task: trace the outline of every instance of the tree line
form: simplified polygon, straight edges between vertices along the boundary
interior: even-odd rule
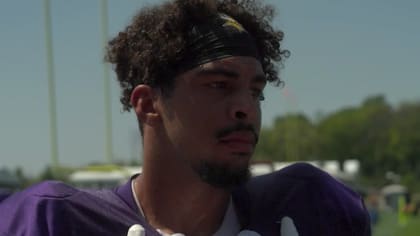
[[[274,120],[273,125],[262,129],[259,143],[256,150],[255,159],[269,161],[286,161],[337,160],[342,163],[346,159],[358,159],[361,164],[361,176],[360,180],[366,184],[377,185],[385,184],[388,180],[384,177],[388,171],[400,176],[401,183],[416,191],[420,191],[420,102],[405,102],[393,108],[381,94],[367,98],[358,107],[348,107],[320,117],[315,122],[301,113],[289,114],[278,117]]]

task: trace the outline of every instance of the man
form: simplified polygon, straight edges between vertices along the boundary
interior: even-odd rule
[[[112,190],[86,191],[78,190],[57,182],[46,182],[28,189],[4,200],[1,206],[0,235],[235,235],[280,235],[284,236],[311,235],[369,235],[368,215],[359,196],[326,174],[308,165],[299,164],[269,175],[250,180],[249,163],[257,141],[261,123],[260,102],[264,99],[263,91],[267,82],[281,83],[273,64],[276,60],[281,63],[289,53],[279,47],[284,33],[275,30],[269,25],[274,10],[258,1],[210,0],[177,0],[140,11],[129,26],[109,43],[107,60],[115,65],[115,70],[122,89],[121,100],[125,110],[133,109],[137,116],[142,138],[144,163],[142,173],[133,177],[128,183]]]

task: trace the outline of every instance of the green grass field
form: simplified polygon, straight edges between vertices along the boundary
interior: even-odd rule
[[[382,212],[380,216],[380,220],[373,230],[373,236],[420,236],[420,216],[412,217],[408,218],[407,223],[404,227],[398,224],[398,219],[397,214],[388,212]]]

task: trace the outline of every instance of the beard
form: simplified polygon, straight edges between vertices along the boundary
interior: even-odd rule
[[[201,161],[198,165],[193,168],[199,176],[203,182],[207,183],[213,186],[213,187],[225,189],[229,190],[245,183],[250,179],[251,175],[250,170],[248,164],[242,167],[230,168],[227,166],[222,164],[214,163],[207,161]]]

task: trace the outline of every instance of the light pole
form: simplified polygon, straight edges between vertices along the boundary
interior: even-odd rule
[[[103,63],[104,83],[104,98],[105,116],[104,114],[105,120],[105,149],[106,161],[111,164],[113,160],[113,153],[112,130],[112,123],[111,102],[110,87],[109,68],[107,63]],[[101,10],[101,15],[102,37],[102,47],[104,50],[107,44],[108,30],[108,13],[107,0],[100,0]]]
[[[55,88],[54,71],[54,62],[53,53],[51,25],[50,0],[44,0],[44,11],[45,37],[46,53],[47,67],[48,89],[49,100],[50,134],[50,151],[52,166],[53,173],[59,165],[58,142],[57,133],[56,98]]]

